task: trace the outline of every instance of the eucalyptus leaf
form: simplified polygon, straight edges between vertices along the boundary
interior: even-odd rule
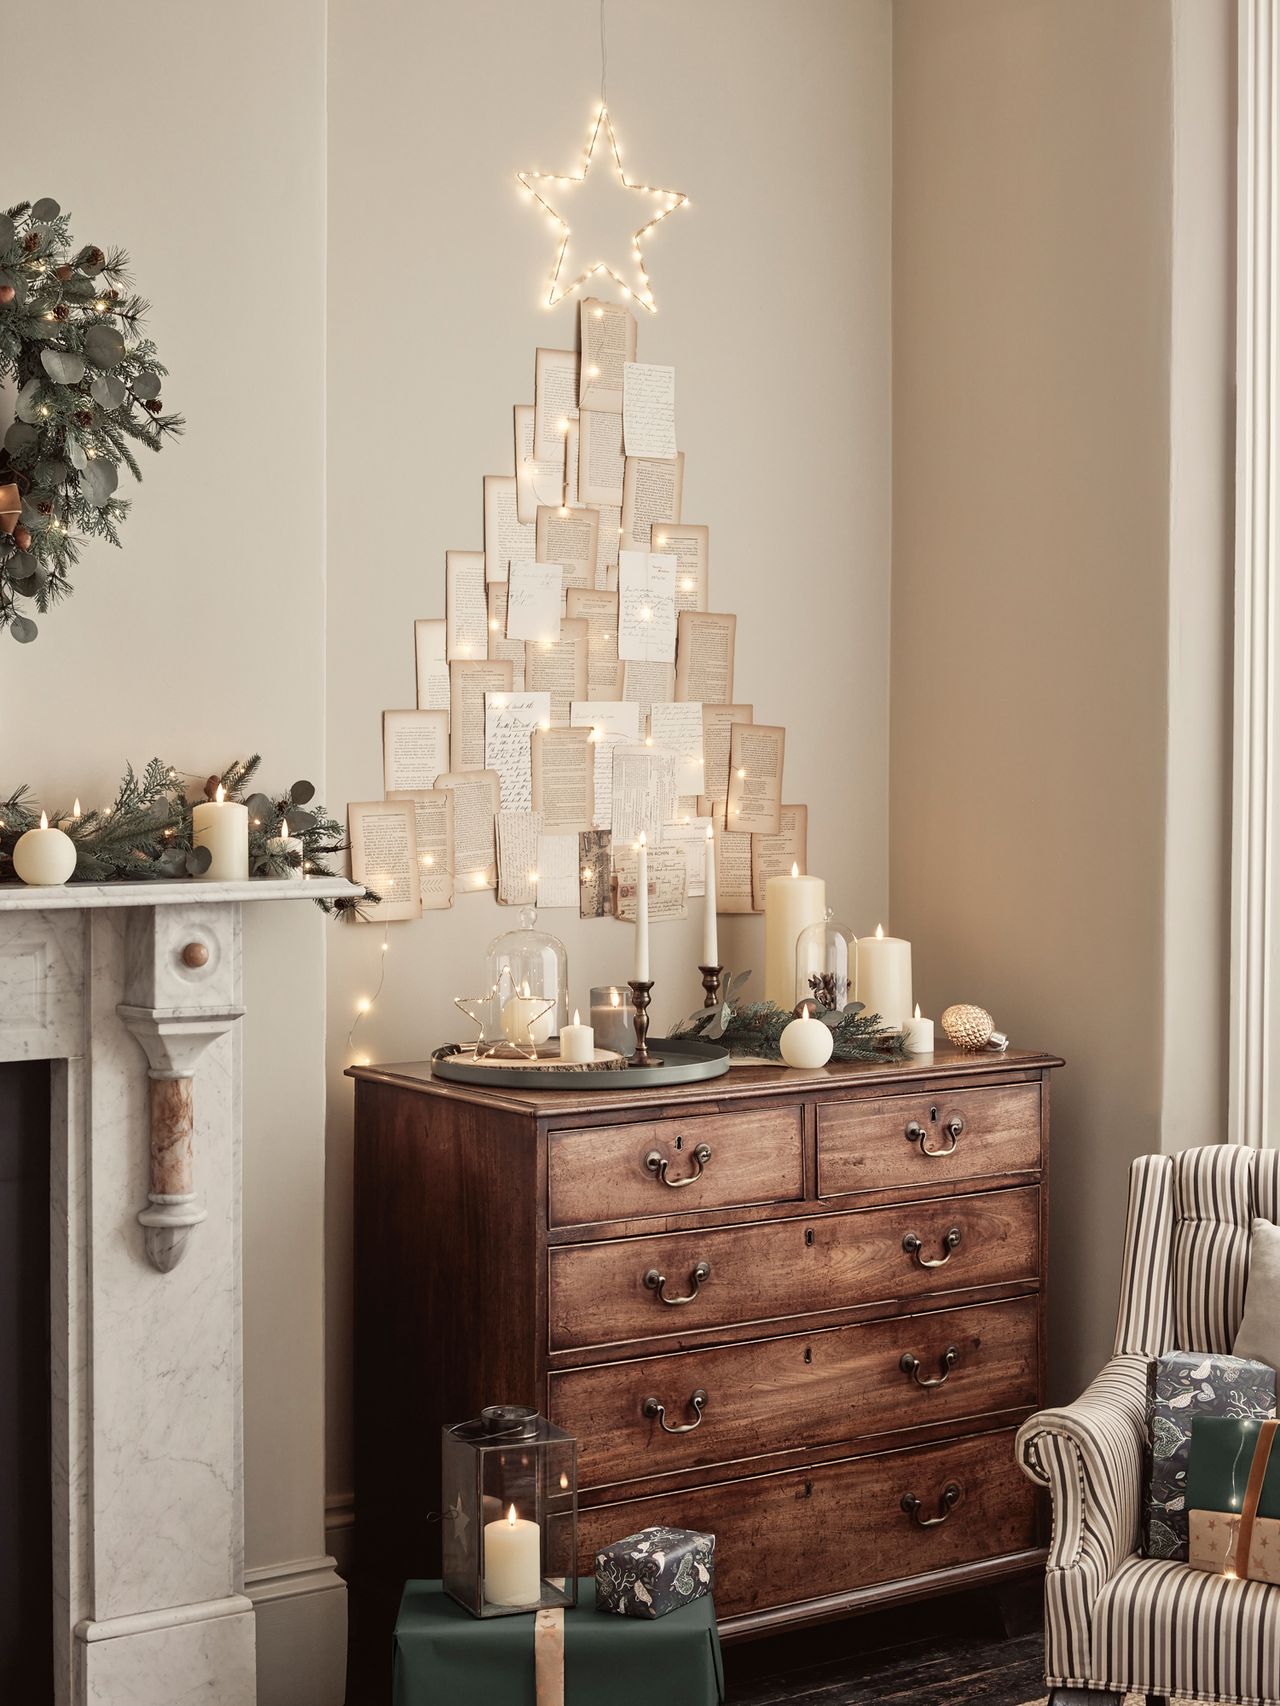
[[[865,1010],[865,1004],[856,1000],[846,1004],[842,1011],[842,1016],[847,1017],[851,1017]]]
[[[143,400],[153,399],[159,396],[161,389],[161,383],[160,376],[151,370],[147,369],[135,376],[131,383],[131,388],[135,396]]]
[[[284,820],[291,833],[299,835],[315,826],[317,820],[315,814],[304,810],[289,809],[285,814]]]
[[[48,572],[42,568],[40,574],[35,574],[24,580],[12,580],[13,593],[23,597],[34,598],[48,581]]]
[[[111,410],[119,407],[124,400],[126,393],[126,387],[123,380],[114,375],[100,375],[94,379],[90,391],[92,398],[102,408]]]
[[[105,458],[99,457],[87,465],[81,478],[90,500],[95,506],[101,508],[107,503],[115,491],[118,483],[118,473],[114,464]]]
[[[291,787],[289,797],[294,806],[305,806],[315,797],[316,789],[310,781],[304,780],[297,780]]]
[[[47,223],[57,219],[61,211],[60,204],[54,199],[50,197],[44,197],[36,201],[33,205],[31,211],[32,218],[43,223]]]
[[[124,339],[114,327],[98,324],[91,327],[85,336],[84,345],[85,354],[93,365],[102,369],[111,369],[123,360],[125,353]]]
[[[244,801],[249,813],[251,826],[257,819],[257,823],[265,828],[274,826],[278,821],[279,814],[276,802],[264,793],[256,791]]]
[[[24,581],[32,577],[36,572],[38,560],[33,553],[18,551],[7,559],[4,566],[5,577],[15,584],[19,581]]]
[[[4,449],[12,455],[17,455],[35,445],[39,436],[34,427],[22,421],[18,420],[11,423],[3,438]]]
[[[194,875],[201,875],[208,870],[212,862],[211,850],[206,846],[201,845],[190,849],[186,856],[186,867],[189,874]]]
[[[36,469],[36,477],[42,486],[51,487],[58,487],[67,479],[68,469],[66,462],[56,459],[46,459],[38,463]]]
[[[85,359],[75,352],[63,350],[44,350],[41,355],[41,362],[47,374],[59,385],[74,386],[83,378],[86,370]]]
[[[87,459],[84,447],[78,439],[69,436],[65,446],[68,460],[76,470],[81,471],[87,466]]]
[[[18,394],[14,410],[19,420],[32,425],[40,419],[38,397],[45,384],[43,377],[35,376],[28,380],[22,387]]]
[[[30,617],[18,616],[11,621],[10,630],[13,638],[20,643],[29,643],[36,638],[38,631],[37,624]]]
[[[13,220],[5,214],[0,214],[0,250],[6,249],[12,245],[15,239],[15,228]]]

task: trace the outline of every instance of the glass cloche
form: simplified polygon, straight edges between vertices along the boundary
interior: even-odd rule
[[[834,921],[832,912],[828,909],[822,922],[807,926],[798,935],[796,953],[796,1003],[809,1002],[826,1011],[839,1011],[856,998],[856,936],[847,926]]]
[[[536,909],[528,906],[520,912],[519,926],[496,937],[487,948],[487,987],[499,992],[502,1004],[502,1024],[509,1041],[520,1047],[548,1042],[567,1022],[568,977],[566,949],[558,937],[536,928]]]

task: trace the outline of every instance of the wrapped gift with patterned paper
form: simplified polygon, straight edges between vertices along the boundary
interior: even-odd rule
[[[649,1619],[658,1618],[712,1591],[715,1535],[664,1527],[652,1527],[609,1545],[597,1553],[595,1562],[596,1606],[599,1611]]]
[[[1193,1423],[1200,1416],[1214,1416],[1232,1420],[1262,1420],[1276,1415],[1276,1371],[1261,1363],[1216,1353],[1170,1352],[1153,1362],[1150,1378],[1147,1493],[1144,1507],[1143,1538],[1146,1557],[1188,1560],[1187,1475]]]
[[[1280,1444],[1276,1441],[1277,1421],[1245,1421],[1214,1417],[1197,1417],[1193,1426],[1187,1485],[1190,1544],[1189,1561],[1193,1568],[1280,1585]]]

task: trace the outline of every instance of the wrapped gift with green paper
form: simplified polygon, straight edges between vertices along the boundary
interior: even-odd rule
[[[1197,1416],[1193,1425],[1187,1484],[1190,1543],[1189,1561],[1193,1567],[1215,1573],[1280,1584],[1280,1443],[1276,1443],[1280,1424],[1273,1420],[1248,1420]]]
[[[445,1595],[439,1581],[411,1581],[406,1584],[394,1635],[393,1706],[557,1706],[677,1706],[720,1706],[724,1699],[724,1677],[712,1598],[704,1595],[657,1621],[595,1615],[595,1583],[590,1576],[578,1580],[578,1608],[480,1620]]]

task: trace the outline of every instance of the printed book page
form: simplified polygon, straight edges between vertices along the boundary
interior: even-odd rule
[[[388,798],[410,800],[413,805],[421,903],[423,910],[447,909],[453,905],[454,885],[454,840],[453,821],[454,795],[447,789],[430,789],[389,792]]]
[[[590,504],[621,505],[623,493],[624,461],[622,442],[622,419],[619,415],[584,411],[579,419],[578,452],[578,492],[580,501]]]
[[[446,552],[446,657],[451,662],[457,659],[483,659],[488,655],[487,607],[483,552],[450,550]]]
[[[490,582],[487,589],[488,627],[488,654],[491,661],[509,661],[512,666],[512,691],[523,692],[525,685],[525,641],[506,638],[509,582]]]
[[[540,506],[537,512],[536,527],[536,552],[538,561],[548,565],[560,565],[562,572],[561,586],[566,589],[573,587],[588,588],[593,587],[600,515],[597,510],[584,507],[577,508]]]
[[[713,844],[716,858],[716,911],[725,914],[746,914],[754,911],[751,872],[751,835],[717,828]]]
[[[684,453],[680,452],[673,459],[625,457],[621,526],[624,547],[633,550],[649,550],[655,522],[680,522],[682,515]]]
[[[622,304],[595,298],[584,298],[580,306],[579,338],[582,360],[579,388],[580,409],[621,414],[623,405],[623,365],[636,359],[638,339],[636,317]]]
[[[571,727],[535,729],[531,738],[532,808],[541,815],[545,832],[549,834],[581,833],[590,830],[593,822],[595,745],[590,728]]]
[[[647,723],[653,703],[673,701],[675,692],[675,668],[673,663],[655,663],[629,659],[624,665],[623,686],[623,700],[639,704],[643,723]]]
[[[733,698],[736,633],[736,615],[687,610],[679,613],[677,619],[676,698],[706,704],[729,704]]]
[[[415,621],[416,698],[419,709],[443,710],[448,714],[450,699],[450,683],[446,653],[446,623],[444,619],[420,619]]]
[[[735,724],[753,723],[753,705],[713,705],[703,702],[704,791],[698,807],[702,815],[711,815],[723,824],[724,806],[728,793],[731,728]]]
[[[579,358],[575,350],[537,348],[535,360],[535,395],[534,456],[540,461],[564,460],[566,435],[570,424],[578,416],[578,380]]]
[[[736,832],[756,834],[778,834],[781,826],[781,803],[785,742],[785,731],[782,727],[750,724],[734,724],[731,730],[726,825]]]
[[[451,790],[454,800],[454,873],[456,894],[496,887],[495,820],[500,806],[499,779],[495,772],[478,770],[443,774],[436,779],[436,788]]]
[[[588,677],[586,698],[593,701],[621,699],[623,668],[618,655],[618,620],[619,602],[617,593],[572,587],[567,594],[566,606],[569,619],[585,619],[588,625]]]
[[[790,875],[794,864],[801,875],[807,874],[807,806],[782,804],[779,831],[775,834],[759,833],[752,835],[752,882],[754,911],[764,911],[765,886],[770,877]]]
[[[437,775],[449,766],[449,721],[447,712],[431,710],[385,710],[383,714],[383,750],[384,792],[389,795],[402,791],[430,789]]]
[[[534,408],[532,404],[513,406],[517,519],[522,525],[535,523],[537,507],[541,504],[559,504],[565,501],[566,465],[564,443],[555,459],[540,461],[534,457]]]
[[[536,554],[536,530],[534,524],[522,525],[518,517],[515,476],[485,475],[483,480],[484,498],[484,557],[486,582],[507,581],[511,560],[533,560]]]
[[[384,923],[416,918],[422,913],[415,832],[414,805],[401,799],[350,803],[348,809],[351,878],[381,896],[379,906],[369,908],[369,920]]]
[[[552,642],[539,641],[528,644],[526,654],[526,690],[550,693],[552,727],[569,727],[570,706],[573,700],[586,698],[588,659],[588,624],[583,618],[561,621],[559,638]]]
[[[677,565],[676,582],[676,613],[686,610],[706,611],[709,607],[709,527],[704,524],[656,522],[651,529],[651,549],[675,556]]]
[[[485,693],[510,693],[512,689],[512,665],[510,660],[458,660],[449,665],[451,681],[450,743],[450,763],[444,768],[455,772],[484,769],[485,713]]]

